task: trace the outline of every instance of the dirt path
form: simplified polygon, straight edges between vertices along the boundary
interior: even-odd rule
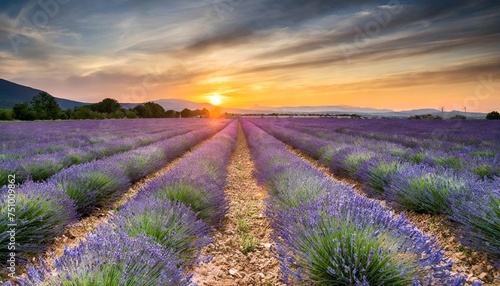
[[[253,176],[254,166],[245,136],[240,125],[235,150],[228,168],[228,183],[225,190],[229,200],[230,209],[225,218],[224,227],[215,233],[214,242],[202,249],[201,254],[201,259],[213,257],[209,262],[197,265],[193,270],[193,281],[201,286],[222,285],[283,285],[280,280],[279,262],[275,259],[274,244],[269,235],[271,231],[268,220],[263,214],[265,207],[263,199],[267,196],[266,190],[257,185],[257,181]]]
[[[399,214],[404,211],[408,220],[424,233],[435,237],[438,244],[445,252],[444,257],[451,259],[454,263],[452,271],[461,273],[468,276],[467,282],[471,283],[476,280],[481,280],[485,286],[490,285],[500,285],[500,268],[496,268],[488,262],[485,254],[469,250],[460,243],[456,236],[456,226],[443,215],[433,215],[417,213],[410,211],[399,209],[392,209],[395,213]],[[366,196],[363,184],[353,179],[338,176],[331,172],[329,168],[323,165],[316,160],[306,155],[299,150],[287,145],[287,149],[315,167],[322,172],[327,177],[333,180],[340,181],[349,185],[354,189],[356,193]],[[385,200],[375,199],[385,206],[387,205]]]

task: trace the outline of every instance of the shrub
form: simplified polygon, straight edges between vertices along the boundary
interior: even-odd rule
[[[386,157],[374,158],[369,161],[359,169],[357,176],[359,179],[370,187],[372,191],[375,191],[376,195],[382,195],[385,189],[387,189],[390,184],[392,175],[404,164],[402,162],[394,158],[388,156],[384,156]]]
[[[352,147],[341,150],[337,155],[333,157],[330,167],[334,173],[342,176],[351,177],[357,172],[360,166],[374,156],[372,152],[361,147]]]
[[[486,119],[491,120],[499,120],[500,118],[500,113],[496,111],[493,111],[491,112],[486,115]]]
[[[486,252],[493,257],[500,260],[500,178],[497,178],[490,183],[486,183],[480,188],[473,192],[458,195],[452,198],[452,211],[450,218],[460,223],[461,233],[461,242],[472,247],[477,250]]]
[[[22,159],[21,163],[20,163],[25,172],[32,180],[37,181],[42,181],[47,179],[57,172],[61,171],[64,167],[61,163],[60,158],[51,154],[42,154],[32,158],[28,158]]]
[[[83,286],[104,285],[110,286],[133,285],[188,285],[189,281],[185,279],[183,272],[178,266],[179,262],[174,253],[164,252],[159,245],[146,236],[140,236],[132,238],[122,232],[115,232],[109,229],[100,229],[95,233],[88,236],[86,241],[81,243],[73,249],[65,249],[64,255],[55,260],[55,275],[46,271],[31,270],[33,280],[44,280],[47,285],[79,285]]]
[[[424,235],[402,216],[398,217],[387,211],[379,204],[357,195],[339,193],[335,192],[323,195],[316,200],[286,211],[279,211],[273,224],[279,238],[279,256],[286,278],[295,278],[303,282],[318,285],[408,285],[415,281],[426,282],[430,285],[440,284],[448,285],[456,279],[450,277],[451,264],[444,260],[440,250],[432,239]],[[456,281],[462,281],[459,276]]]
[[[164,164],[164,158],[165,160],[164,152],[159,148],[154,146],[150,146],[149,150],[142,149],[139,151],[134,151],[128,154],[125,154],[119,157],[118,161],[118,165],[124,172],[131,182],[136,182],[147,175],[161,168]]]
[[[475,188],[476,178],[471,174],[463,172],[459,175],[447,169],[430,167],[425,165],[406,165],[391,176],[391,183],[385,194],[387,199],[398,203],[411,210],[419,212],[435,214],[439,213],[450,214],[450,210],[449,196],[469,192]]]
[[[130,185],[128,178],[124,175],[122,170],[117,167],[111,162],[97,161],[80,165],[76,165],[62,171],[50,179],[75,202],[79,214],[84,216],[89,214],[94,208],[114,199],[118,196],[119,192],[125,191]]]
[[[174,202],[162,200],[149,196],[141,195],[126,205],[111,222],[115,224],[126,232],[129,236],[134,237],[145,235],[151,238],[162,246],[166,250],[174,252],[185,262],[193,259],[195,251],[201,249],[208,241],[209,227],[200,220],[198,220],[195,213],[190,209],[179,202]]]
[[[62,234],[66,226],[76,220],[75,206],[71,199],[63,193],[53,184],[48,183],[40,184],[30,181],[26,181],[23,185],[15,189],[14,204],[15,210],[16,236],[15,252],[19,253],[24,259],[28,256],[43,253],[54,238]],[[9,207],[8,201],[9,195],[7,187],[4,187],[1,191],[1,200],[6,203],[1,205],[0,230],[0,266],[6,262],[9,251],[7,249],[10,237],[8,231],[10,222],[7,214]]]
[[[209,201],[208,194],[201,188],[193,186],[186,182],[175,182],[175,183],[168,185],[156,190],[153,195],[158,199],[163,200],[169,200],[173,202],[180,202],[188,206],[196,213],[197,217],[205,221],[208,221],[215,210],[213,209],[214,207]]]

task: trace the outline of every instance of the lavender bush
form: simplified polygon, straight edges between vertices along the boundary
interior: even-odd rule
[[[477,250],[486,252],[494,259],[500,263],[500,177],[490,182],[481,185],[476,191],[457,195],[452,197],[452,210],[450,218],[460,223],[461,233],[460,239],[464,244],[472,247]]]
[[[131,237],[138,237],[145,235],[151,238],[158,243],[165,249],[174,253],[184,262],[192,261],[195,252],[205,245],[209,241],[208,236],[210,229],[207,225],[197,218],[195,213],[189,208],[181,203],[167,200],[161,200],[150,195],[139,195],[121,209],[117,214],[110,222],[125,232]]]
[[[296,208],[280,212],[274,224],[277,234],[283,239],[282,250],[288,253],[282,261],[285,273],[296,276],[305,276],[319,285],[405,285],[425,281],[428,285],[447,284],[454,280],[449,278],[451,265],[444,260],[433,239],[429,239],[413,226],[402,216],[398,217],[387,211],[379,204],[359,196],[346,193],[328,193],[316,200]]]
[[[57,185],[60,190],[68,195],[76,204],[78,213],[83,216],[88,215],[96,206],[100,206],[116,198],[122,192],[126,190],[130,187],[130,182],[121,169],[120,169],[112,162],[108,160],[104,161],[96,161],[71,167],[55,175],[50,181]]]
[[[391,177],[391,184],[384,193],[385,197],[390,201],[394,201],[409,209],[419,212],[430,213],[438,213],[451,214],[451,206],[448,198],[455,195],[471,193],[475,189],[477,189],[479,184],[476,177],[471,174],[467,174],[463,173],[459,175],[448,169],[438,168],[421,165],[405,165],[395,172]]]
[[[391,181],[391,177],[405,164],[399,160],[391,156],[377,156],[369,160],[359,168],[356,174],[356,178],[360,181],[364,183],[368,188],[368,193],[373,194],[380,197],[389,186]]]
[[[55,260],[55,272],[51,273],[47,270],[39,269],[30,269],[31,276],[28,280],[18,279],[22,285],[39,285],[37,281],[43,281],[41,285],[80,285],[84,286],[103,285],[115,286],[128,285],[189,285],[189,281],[178,266],[179,261],[173,253],[163,251],[160,245],[145,236],[130,237],[123,232],[112,231],[103,228],[88,236],[86,241],[81,243],[73,249],[65,249],[64,255]]]
[[[76,220],[76,215],[74,203],[67,195],[58,190],[57,186],[53,184],[39,184],[29,181],[21,187],[16,189],[14,218],[16,226],[15,247],[15,252],[23,258],[33,255],[43,253],[54,238],[62,234],[65,227]],[[1,211],[2,215],[0,218],[0,265],[4,265],[11,250],[8,250],[10,236],[8,223],[14,223],[9,221],[7,215],[8,203],[8,191],[5,186],[1,191]]]

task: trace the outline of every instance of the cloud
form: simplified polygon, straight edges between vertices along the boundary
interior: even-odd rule
[[[272,81],[274,86],[293,92],[297,86],[310,83],[318,86],[332,84],[331,73],[336,75],[335,82],[342,82],[341,87],[351,91],[358,87],[379,89],[409,85],[449,84],[470,79],[475,72],[494,72],[500,53],[497,47],[500,36],[500,3],[490,0],[469,1],[349,0],[334,1],[322,0],[195,0],[191,1],[173,0],[168,1],[150,0],[71,1],[61,6],[45,25],[27,27],[25,19],[33,23],[34,14],[42,10],[38,1],[6,1],[0,14],[0,77],[39,84],[51,80],[51,88],[69,94],[71,89],[86,88],[93,98],[111,93],[112,89],[121,91],[140,86],[152,65],[161,87],[177,87],[176,92],[208,92],[200,87],[235,90],[244,95],[243,90],[251,90],[257,84]],[[12,48],[10,35],[17,35],[28,42],[21,43],[17,52]],[[223,83],[213,80],[222,77],[227,78]]]

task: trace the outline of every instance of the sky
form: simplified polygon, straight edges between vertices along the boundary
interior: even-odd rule
[[[144,102],[164,98],[176,98],[206,103],[217,96],[223,107],[244,108],[292,106],[344,105],[402,110],[422,108],[440,108],[484,112],[500,109],[500,1],[426,0],[422,1],[300,0],[111,0],[104,1],[49,0],[0,0],[0,78],[47,91],[53,96],[86,102],[96,102],[108,97],[124,102]]]

